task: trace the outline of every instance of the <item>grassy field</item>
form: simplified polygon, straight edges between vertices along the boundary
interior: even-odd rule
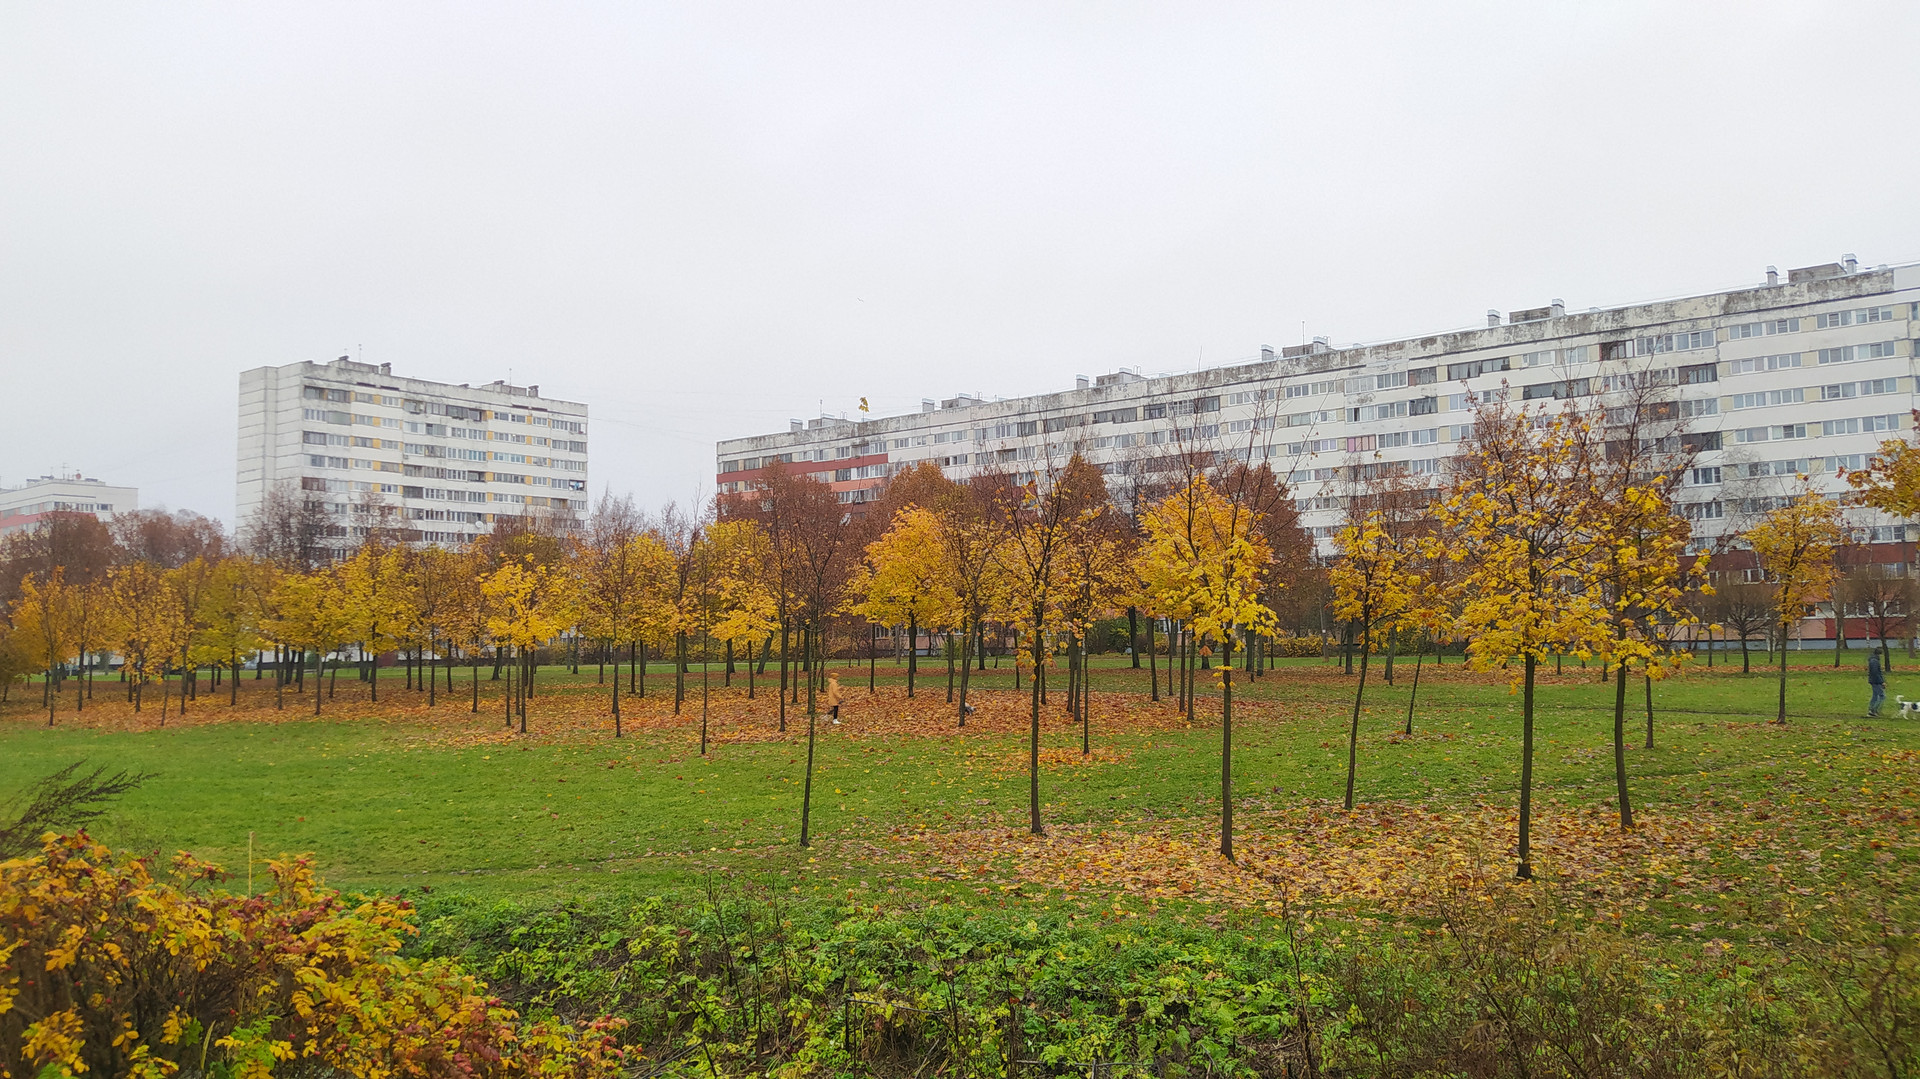
[[[791,706],[784,735],[766,682],[751,702],[710,674],[707,755],[700,755],[701,697],[697,670],[680,716],[670,712],[670,678],[654,669],[646,697],[625,699],[626,737],[613,738],[607,689],[553,667],[541,672],[526,735],[503,725],[499,684],[482,680],[479,713],[471,713],[467,673],[433,710],[388,671],[376,705],[348,678],[314,719],[310,696],[275,711],[267,684],[245,681],[239,710],[215,693],[162,722],[151,700],[137,717],[104,681],[84,713],[63,699],[51,730],[30,686],[0,712],[0,793],[80,759],[154,774],[94,831],[114,846],[164,852],[183,848],[241,873],[249,858],[312,851],[330,882],[349,889],[439,891],[528,902],[631,897],[694,888],[710,869],[737,871],[810,892],[979,897],[1099,911],[1209,902],[1259,906],[1200,858],[1216,840],[1220,785],[1218,700],[1209,684],[1191,722],[1147,696],[1145,675],[1114,662],[1096,669],[1089,745],[1054,697],[1044,725],[1043,811],[1054,838],[1026,842],[1026,704],[1005,668],[976,675],[980,714],[956,729],[938,664],[923,666],[916,700],[905,698],[903,671],[883,668],[871,696],[865,667],[834,668],[848,689],[842,724],[817,726],[811,850],[796,845],[806,747],[804,706]],[[1574,663],[1542,689],[1536,769],[1537,820],[1546,873],[1620,875],[1624,913],[1658,928],[1704,922],[1717,934],[1737,928],[1711,881],[1768,874],[1794,888],[1916,856],[1919,798],[1914,791],[1920,718],[1866,718],[1861,651],[1833,670],[1830,653],[1792,657],[1789,725],[1772,727],[1772,673],[1700,666],[1655,687],[1654,749],[1646,749],[1642,686],[1629,693],[1629,765],[1643,839],[1619,846],[1613,825],[1612,688]],[[1320,900],[1366,914],[1393,862],[1449,843],[1492,861],[1508,858],[1519,768],[1519,703],[1502,678],[1425,663],[1412,737],[1402,735],[1414,667],[1402,659],[1394,686],[1374,675],[1361,724],[1357,816],[1340,815],[1352,679],[1324,661],[1293,661],[1236,690],[1234,773],[1244,863],[1279,858]],[[1890,689],[1901,693],[1907,662],[1897,653]]]

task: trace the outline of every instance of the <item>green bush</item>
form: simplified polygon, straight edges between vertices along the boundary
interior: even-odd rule
[[[1547,885],[1486,884],[1435,899],[1420,925],[1361,938],[1268,918],[1220,929],[1171,922],[1091,922],[947,905],[887,910],[801,906],[757,885],[714,882],[697,909],[655,901],[627,910],[585,905],[544,912],[458,901],[429,904],[420,950],[461,959],[522,1011],[572,1020],[618,1014],[650,1074],[1084,1075],[1092,1064],[1159,1075],[1509,1079],[1584,1076],[1889,1077],[1913,1074],[1920,1013],[1920,963],[1910,911],[1847,906],[1772,953],[1756,949],[1742,961],[1708,948],[1677,964],[1643,940],[1587,921]]]

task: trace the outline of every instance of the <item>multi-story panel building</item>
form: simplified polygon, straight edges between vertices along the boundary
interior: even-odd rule
[[[1634,384],[1660,386],[1693,458],[1679,498],[1703,538],[1727,533],[1797,489],[1802,474],[1830,493],[1846,488],[1839,471],[1860,466],[1881,441],[1910,434],[1916,395],[1915,336],[1920,333],[1920,264],[1862,269],[1850,256],[1841,262],[1768,275],[1764,286],[1678,299],[1570,313],[1562,304],[1489,316],[1484,327],[1375,344],[1334,347],[1324,339],[1233,365],[1150,379],[1128,370],[1078,382],[1070,391],[993,402],[964,395],[900,416],[854,422],[832,417],[793,422],[787,432],[721,441],[717,446],[717,484],[722,493],[747,489],[765,463],[777,458],[829,482],[851,506],[876,498],[893,472],[929,460],[958,480],[986,469],[1032,475],[1078,451],[1117,481],[1153,474],[1172,453],[1200,449],[1271,465],[1289,483],[1308,529],[1325,544],[1340,526],[1357,482],[1379,473],[1434,474],[1470,431],[1477,396],[1502,391],[1523,402],[1581,396],[1614,407]],[[1912,525],[1855,509],[1849,515],[1864,541],[1907,541]]]
[[[460,544],[483,532],[500,516],[553,515],[576,521],[585,513],[587,484],[587,405],[540,397],[537,386],[518,387],[499,381],[479,386],[453,385],[392,375],[389,364],[365,365],[343,358],[324,364],[305,362],[249,370],[240,375],[237,514],[248,520],[275,487],[286,487],[324,505],[345,541],[365,536],[374,515],[397,517],[408,538],[423,543]]]
[[[0,536],[32,528],[52,513],[89,513],[104,520],[138,508],[138,493],[136,488],[109,485],[100,480],[75,473],[43,476],[0,490]]]

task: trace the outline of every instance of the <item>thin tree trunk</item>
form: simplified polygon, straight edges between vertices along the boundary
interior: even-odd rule
[[[1135,669],[1140,668],[1140,657],[1139,652],[1140,644],[1137,620],[1137,607],[1129,606],[1127,610],[1129,629],[1129,650],[1131,654],[1131,666]]]
[[[799,844],[803,848],[810,846],[810,806],[811,784],[814,765],[816,719],[810,708],[807,718],[807,755],[803,783],[803,801]],[[783,685],[781,694],[782,708],[782,730],[784,730],[784,714],[786,699],[785,685],[786,655],[786,631],[783,624],[783,641],[781,661]]]
[[[1036,603],[1033,613],[1031,640],[1031,651],[1034,668],[1031,684],[1030,736],[1030,834],[1039,835],[1044,834],[1040,810],[1039,753],[1041,690],[1040,668],[1043,660],[1044,634],[1038,630],[1044,620],[1044,609]]]
[[[918,634],[917,623],[917,611],[909,611],[907,650],[907,696],[909,700],[915,698],[917,667],[917,638]]]
[[[1621,662],[1616,672],[1616,692],[1614,726],[1614,751],[1617,795],[1620,822],[1622,829],[1631,829],[1633,824],[1627,776],[1624,734],[1624,720],[1627,674],[1626,664]]]
[[[1786,626],[1783,622],[1781,629],[1778,665],[1778,692],[1777,713],[1775,723],[1782,725],[1786,724],[1787,672]]]
[[[876,691],[877,665],[877,637],[878,623],[869,623],[869,691],[872,696]]]
[[[680,715],[685,695],[685,677],[687,661],[686,644],[686,636],[684,631],[677,631],[675,638],[675,686],[674,715]]]
[[[1360,652],[1359,674],[1350,721],[1349,744],[1349,766],[1346,784],[1344,808],[1350,812],[1355,807],[1355,786],[1357,767],[1357,736],[1370,655],[1370,632],[1362,634]]]
[[[958,710],[958,726],[965,727],[968,701],[969,677],[971,670],[970,655],[978,620],[963,626],[963,639],[960,670]]]
[[[1410,736],[1413,732],[1413,720],[1424,654],[1424,650],[1416,655],[1416,669],[1409,698],[1404,734]]]
[[[1530,834],[1534,731],[1534,710],[1537,657],[1530,652],[1525,657],[1523,692],[1523,751],[1518,830],[1518,863],[1515,874],[1517,879],[1532,879]]]
[[[942,634],[943,650],[945,654],[947,679],[946,690],[946,702],[950,704],[954,701],[955,678],[955,650],[951,631],[949,631]]]
[[[1220,853],[1230,862],[1235,860],[1233,841],[1233,815],[1234,807],[1232,781],[1232,678],[1231,651],[1232,637],[1230,628],[1223,636],[1221,675],[1223,688],[1222,708],[1221,791],[1222,801],[1221,838]]]
[[[1083,646],[1077,690],[1078,718],[1082,728],[1083,740],[1083,757],[1090,757],[1090,716],[1088,692],[1088,676],[1090,672]]]
[[[791,630],[789,622],[783,619],[780,628],[781,637],[779,671],[779,712],[778,731],[785,732],[787,728],[787,715],[789,672],[789,651]],[[803,809],[803,845],[805,845],[805,814]],[[810,725],[809,739],[812,737]]]
[[[1147,629],[1146,640],[1151,701],[1158,703],[1161,698],[1157,676],[1156,662],[1157,644],[1155,640],[1157,618],[1150,616],[1147,621]]]
[[[1653,685],[1650,673],[1643,672],[1645,690],[1646,722],[1646,737],[1644,749],[1654,749],[1654,720],[1653,697]]]

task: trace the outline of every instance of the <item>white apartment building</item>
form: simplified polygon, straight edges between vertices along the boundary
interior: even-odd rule
[[[100,480],[76,473],[40,476],[11,487],[0,488],[0,536],[31,528],[51,514],[65,512],[88,512],[103,520],[138,508],[138,493],[136,488],[109,485]]]
[[[1522,402],[1580,395],[1616,401],[1627,378],[1649,379],[1667,387],[1697,455],[1679,497],[1703,538],[1725,533],[1779,502],[1807,475],[1824,491],[1844,490],[1839,469],[1860,467],[1882,440],[1909,435],[1916,399],[1915,337],[1920,334],[1920,264],[1863,268],[1849,255],[1839,262],[1767,275],[1765,284],[1733,291],[1577,312],[1560,304],[1501,315],[1490,310],[1485,326],[1389,342],[1335,347],[1325,339],[1236,364],[1149,378],[1130,370],[1077,381],[1074,390],[992,402],[969,395],[924,403],[919,413],[856,422],[824,416],[775,433],[718,442],[716,483],[722,493],[747,489],[769,460],[786,460],[832,484],[847,504],[871,501],[895,471],[929,460],[958,480],[985,469],[1032,475],[1078,451],[1118,482],[1155,471],[1155,458],[1197,447],[1272,466],[1291,487],[1306,527],[1326,545],[1339,526],[1355,480],[1380,469],[1432,475],[1470,429],[1475,395],[1504,391]],[[1883,543],[1913,540],[1910,524],[1855,509],[1848,514],[1864,540]]]
[[[245,522],[276,486],[289,485],[326,508],[344,539],[365,537],[371,515],[385,508],[400,518],[411,540],[457,546],[486,531],[496,517],[557,514],[577,520],[584,516],[587,496],[587,405],[540,397],[537,386],[518,387],[499,381],[479,386],[453,385],[392,375],[390,364],[366,365],[343,357],[328,363],[303,362],[247,370],[240,375],[237,492],[238,521]]]

